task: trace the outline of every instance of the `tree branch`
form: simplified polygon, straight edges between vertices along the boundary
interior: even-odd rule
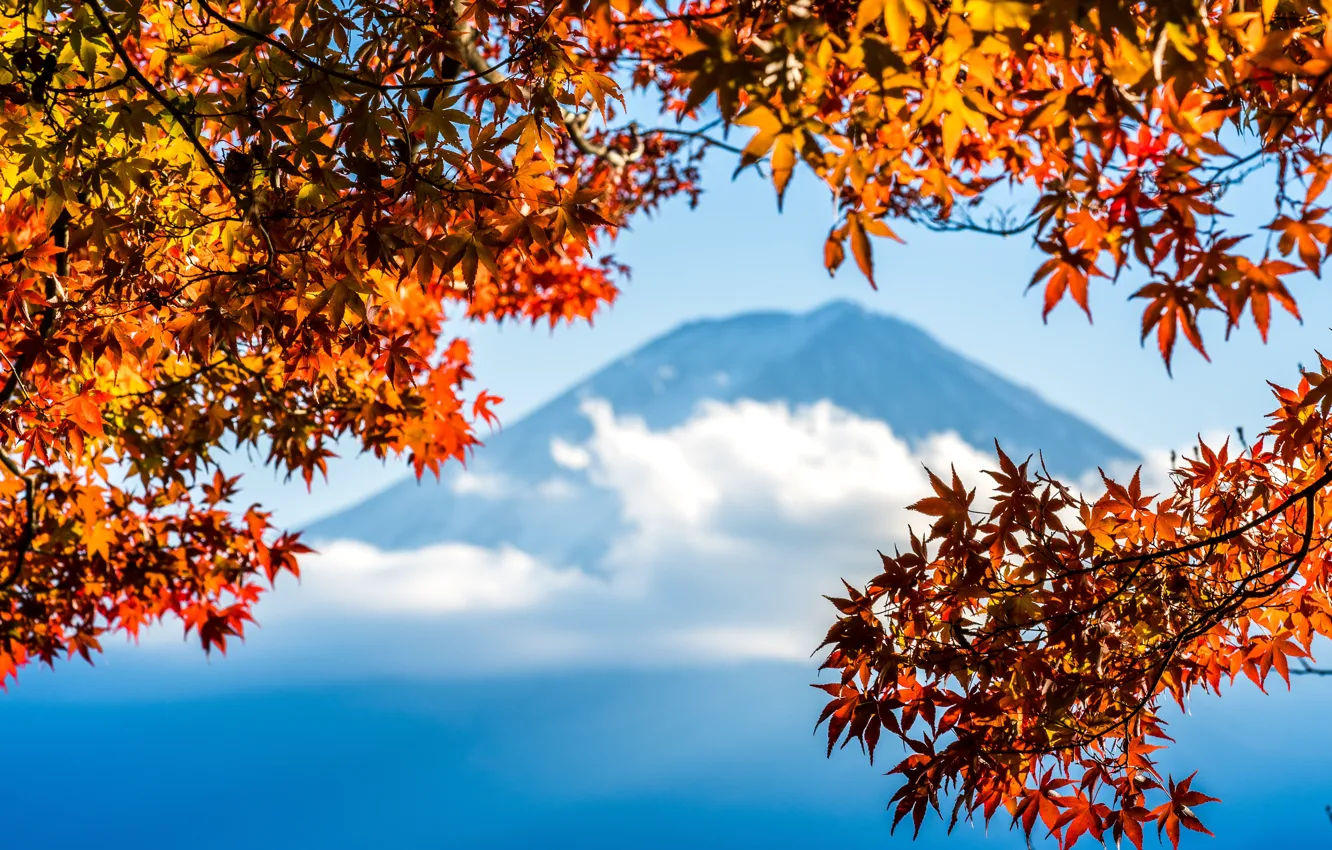
[[[1002,219],[996,224],[979,224],[969,218],[960,222],[931,220],[920,219],[920,223],[930,230],[936,232],[969,232],[1006,237],[1019,235],[1029,230],[1038,224],[1039,218],[1035,216],[1031,216],[1019,223],[1008,223],[1007,219]]]
[[[622,20],[613,22],[613,25],[623,27],[648,26],[678,22],[686,23],[694,21],[710,20],[730,14],[734,10],[731,6],[710,12],[688,13],[651,18]]]
[[[174,119],[191,144],[204,160],[207,167],[230,196],[237,209],[253,223],[265,240],[268,257],[266,267],[272,274],[277,255],[271,235],[257,216],[251,216],[250,206],[220,168],[211,153],[194,130],[191,118],[186,115],[149,81],[132,60],[110,22],[105,11],[96,0],[89,0],[89,5],[98,19],[100,27],[107,37],[114,51],[125,66],[127,75],[143,86],[150,96],[162,106]]]
[[[558,112],[561,121],[575,146],[580,152],[604,161],[617,171],[642,157],[645,152],[644,143],[637,133],[631,130],[635,145],[631,151],[621,151],[602,144],[592,143],[586,132],[588,118],[561,107],[549,91],[535,93],[521,84],[519,88],[529,100],[543,99],[551,103]],[[481,78],[493,84],[501,84],[506,80],[488,66],[476,43],[477,33],[475,26],[468,22],[462,24],[462,32],[457,42],[465,64]],[[547,16],[554,11],[553,7]]]
[[[462,24],[462,32],[457,42],[467,67],[473,71],[472,75],[448,80],[421,80],[396,84],[389,84],[368,79],[357,73],[345,71],[319,63],[282,41],[222,15],[206,0],[197,0],[205,12],[212,18],[238,34],[253,38],[282,52],[298,64],[352,84],[384,93],[405,90],[443,90],[462,83],[481,80],[498,85],[506,80],[498,73],[500,69],[518,60],[534,49],[535,44],[516,52],[507,59],[493,65],[486,62],[476,44],[476,28],[469,23]],[[587,118],[555,104],[559,111],[561,121],[575,146],[582,153],[604,160],[617,170],[642,157],[645,151],[642,139],[631,129],[634,145],[628,152],[592,142],[587,133]],[[723,15],[725,11],[681,18],[705,18]],[[534,93],[524,87],[520,87],[530,99]],[[146,85],[140,74],[134,75]],[[547,17],[555,10],[553,6]]]
[[[688,130],[676,128],[654,128],[640,131],[641,135],[649,135],[654,134],[684,137],[702,142],[705,146],[714,147],[736,154],[742,154],[744,149],[716,139],[699,130]]]
[[[1325,472],[1312,482],[1289,496],[1272,509],[1227,532],[1195,541],[1189,544],[1153,552],[1147,552],[1114,558],[1099,562],[1096,566],[1101,567],[1126,563],[1142,559],[1159,559],[1192,552],[1219,543],[1226,542],[1242,535],[1277,516],[1303,499],[1312,499],[1312,496],[1332,482],[1332,465]]]
[[[435,79],[426,79],[394,84],[378,82],[366,78],[359,73],[341,70],[318,62],[282,41],[224,16],[210,5],[207,0],[197,0],[209,16],[237,34],[255,39],[284,53],[297,64],[351,84],[362,86],[382,93],[407,90],[446,90],[456,85],[483,79],[493,82],[490,75],[523,57],[531,48],[516,53],[495,65],[484,66],[472,75],[441,80]]]
[[[36,537],[35,483],[31,477],[24,474],[16,462],[6,453],[0,452],[0,464],[23,482],[24,491],[25,513],[24,525],[16,546],[14,563],[6,575],[0,581],[0,590],[9,590],[22,575],[28,554]]]
[[[105,11],[97,0],[88,0],[89,6],[98,20],[100,28],[107,37],[113,50],[125,66],[127,74],[142,86],[150,96],[162,106],[176,121],[191,144],[203,158],[208,168],[233,197],[239,206],[241,201],[235,194],[210,152],[194,131],[191,120],[145,77],[129,55],[111,24]]]
[[[55,311],[54,301],[58,295],[61,285],[58,278],[68,275],[68,259],[67,255],[69,215],[66,210],[62,210],[52,228],[52,236],[56,244],[62,251],[56,258],[56,277],[47,276],[45,291],[47,306],[43,313],[38,330],[39,338],[44,340],[49,336],[54,325]],[[6,405],[21,387],[22,377],[33,365],[37,356],[37,351],[30,351],[24,354],[18,355],[16,363],[10,363],[10,373],[0,391],[0,407]]]
[[[37,514],[35,499],[35,483],[6,452],[0,450],[0,463],[24,483],[25,521],[16,546],[14,564],[0,582],[0,590],[8,590],[19,580],[36,536]],[[52,227],[52,236],[56,244],[62,251],[56,257],[56,276],[48,275],[46,285],[46,305],[38,328],[40,341],[47,339],[52,331],[57,310],[56,299],[62,285],[58,278],[68,276],[68,235],[70,216],[66,210],[62,210]],[[22,390],[26,397],[26,389],[22,389],[23,376],[36,362],[38,352],[35,348],[19,356],[17,363],[11,362],[10,373],[3,388],[0,388],[0,407],[8,403],[16,391]]]
[[[1312,666],[1307,659],[1300,659],[1299,662],[1301,666],[1296,669],[1290,669],[1289,674],[1294,675],[1332,676],[1332,669],[1326,668],[1317,668]]]

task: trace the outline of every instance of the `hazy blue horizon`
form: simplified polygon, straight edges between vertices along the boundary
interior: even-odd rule
[[[191,697],[181,692],[220,672],[218,666],[245,664],[243,648],[235,661],[193,665],[165,696],[121,670],[75,668],[32,674],[0,701],[0,720],[13,729],[0,786],[10,812],[8,846],[42,850],[94,844],[112,850],[334,848],[619,848],[679,848],[833,848],[854,844],[937,850],[1025,847],[1001,817],[985,830],[964,825],[948,838],[932,814],[914,845],[908,828],[889,836],[891,780],[878,774],[892,766],[891,751],[873,768],[853,749],[826,758],[812,726],[820,695],[807,687],[813,666],[758,664],[708,669],[622,670],[432,681],[373,678],[282,687],[272,683]],[[1250,685],[1221,700],[1197,700],[1197,717],[1169,728],[1180,741],[1166,762],[1177,775],[1201,769],[1195,785],[1224,800],[1198,812],[1218,838],[1187,834],[1183,847],[1243,850],[1278,841],[1332,841],[1332,826],[1322,808],[1332,797],[1323,769],[1329,734],[1320,720],[1332,682],[1305,680],[1265,700]],[[1257,736],[1253,727],[1311,730],[1303,744],[1286,734]]]

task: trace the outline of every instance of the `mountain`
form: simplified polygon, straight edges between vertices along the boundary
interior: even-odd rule
[[[617,360],[487,441],[466,471],[453,467],[439,480],[405,481],[305,530],[311,540],[356,539],[387,549],[407,549],[451,540],[491,547],[508,544],[556,562],[594,564],[622,522],[616,496],[554,460],[552,441],[582,444],[592,435],[592,425],[579,407],[586,398],[605,399],[618,416],[638,416],[654,431],[685,423],[703,400],[785,402],[794,407],[825,400],[854,415],[887,423],[895,434],[913,444],[938,433],[953,432],[973,446],[988,452],[996,439],[1015,457],[1041,451],[1053,473],[1075,474],[1116,461],[1135,461],[1135,453],[1094,427],[980,365],[948,349],[912,324],[840,300],[805,314],[762,312],[688,323]],[[551,498],[550,482],[560,481],[563,498]],[[502,491],[488,491],[485,481],[507,481]]]

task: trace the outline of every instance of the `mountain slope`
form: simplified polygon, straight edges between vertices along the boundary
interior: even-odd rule
[[[592,435],[592,425],[579,406],[588,398],[606,399],[617,416],[638,416],[655,432],[685,423],[703,400],[785,402],[793,408],[823,400],[860,417],[886,422],[895,434],[913,444],[933,435],[951,431],[982,452],[991,450],[996,439],[1015,457],[1041,451],[1052,472],[1074,474],[1111,462],[1135,460],[1135,453],[1085,422],[943,346],[913,324],[867,311],[849,302],[836,302],[806,314],[767,312],[688,323],[611,364],[489,440],[466,472],[453,468],[438,482],[408,480],[307,529],[310,539],[358,539],[390,550],[454,540],[487,546],[513,545],[544,558],[590,565],[604,552],[607,542],[622,525],[616,496],[556,463],[551,448],[554,439],[580,445]],[[507,483],[502,492],[488,491],[483,482],[501,476]],[[554,498],[549,482],[561,481],[562,497]]]

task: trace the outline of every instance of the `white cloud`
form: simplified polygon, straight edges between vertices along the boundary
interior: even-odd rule
[[[572,470],[584,470],[591,464],[591,457],[586,449],[572,444],[557,437],[552,439],[550,449],[552,459],[561,467]]]
[[[417,675],[527,666],[708,663],[780,658],[806,663],[831,619],[832,609],[821,596],[840,591],[840,577],[859,583],[877,571],[876,549],[888,550],[904,540],[908,522],[925,522],[905,508],[929,490],[924,465],[945,476],[950,466],[983,493],[993,459],[948,433],[911,447],[881,422],[864,420],[824,402],[796,410],[750,401],[705,404],[684,425],[653,432],[640,419],[616,417],[607,403],[590,399],[582,407],[593,427],[592,437],[579,447],[556,439],[549,448],[560,467],[618,495],[625,527],[601,562],[577,569],[551,566],[521,551],[449,544],[408,552],[382,552],[360,543],[338,542],[303,560],[303,584],[286,583],[260,605],[257,615],[263,626],[241,655],[271,662],[311,659],[303,668],[321,669],[318,657],[335,658],[339,668]],[[577,496],[563,475],[537,488]]]
[[[731,404],[706,402],[686,424],[668,431],[652,433],[639,418],[617,419],[606,402],[593,400],[582,405],[595,430],[586,448],[593,460],[588,469],[592,480],[617,492],[634,533],[618,541],[614,557],[645,556],[683,540],[704,549],[765,542],[821,548],[838,541],[890,542],[904,538],[906,507],[929,489],[924,466],[947,472],[950,464],[981,486],[979,471],[993,463],[952,434],[937,435],[914,449],[881,422],[859,418],[824,402],[792,411],[785,406],[744,400]]]
[[[576,493],[576,489],[568,479],[559,477],[553,477],[542,481],[537,487],[537,494],[548,501],[557,501],[573,497]]]
[[[289,589],[282,598],[292,612],[315,617],[331,616],[438,615],[459,612],[521,610],[542,604],[589,583],[588,576],[574,569],[553,569],[511,546],[495,550],[463,544],[445,544],[403,552],[385,552],[356,541],[337,541],[302,562],[303,578],[300,589]]]
[[[496,500],[502,498],[509,490],[509,483],[503,476],[492,474],[483,475],[467,470],[459,470],[454,476],[451,487],[454,492],[460,495],[477,495],[487,499]]]

